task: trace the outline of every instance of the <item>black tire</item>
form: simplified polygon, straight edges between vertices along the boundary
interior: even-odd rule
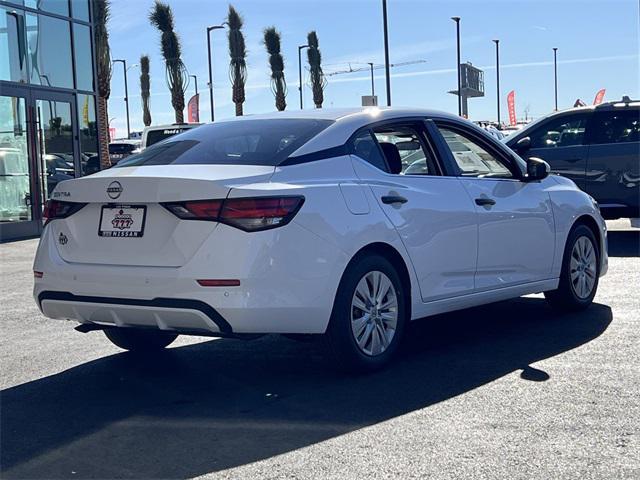
[[[351,372],[366,372],[378,370],[388,364],[394,356],[400,345],[408,320],[409,310],[408,306],[409,296],[397,271],[387,259],[378,255],[369,255],[356,260],[346,271],[339,285],[335,300],[329,325],[323,339],[327,356],[339,370]],[[395,291],[397,319],[394,333],[385,350],[375,355],[365,354],[358,345],[352,330],[352,300],[359,282],[369,274],[375,272],[382,272],[390,281]],[[377,340],[381,341],[381,337],[376,330]]]
[[[169,345],[177,338],[177,334],[155,330],[148,330],[116,327],[104,329],[104,333],[111,342],[122,349],[134,352],[142,352],[144,353],[160,351]]]
[[[597,291],[600,271],[600,256],[599,245],[592,230],[583,224],[577,224],[570,232],[565,247],[564,251],[559,284],[556,290],[544,292],[547,302],[555,309],[562,312],[580,311],[590,306]],[[589,294],[581,297],[577,292],[575,287],[571,279],[571,260],[575,245],[581,237],[589,240],[594,250],[596,259],[594,283]]]

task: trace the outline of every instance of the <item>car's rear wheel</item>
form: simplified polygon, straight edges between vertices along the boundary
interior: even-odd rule
[[[177,334],[154,330],[148,330],[128,328],[109,328],[104,330],[106,337],[115,345],[123,349],[135,352],[150,352],[162,350],[170,344],[177,338]]]
[[[401,278],[393,266],[386,258],[376,255],[372,255],[360,259],[348,269],[339,285],[329,326],[324,337],[328,353],[338,367],[350,371],[371,371],[382,367],[388,363],[397,351],[403,335],[408,316],[407,297]]]
[[[574,227],[570,233],[565,247],[559,285],[557,290],[545,292],[545,297],[551,306],[562,311],[577,311],[588,307],[592,302],[597,290],[599,275],[599,253],[596,239],[591,229],[585,225],[581,224]]]

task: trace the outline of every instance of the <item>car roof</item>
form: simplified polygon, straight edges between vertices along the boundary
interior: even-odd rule
[[[218,121],[220,122],[238,121],[256,119],[307,119],[340,121],[348,118],[351,120],[361,120],[362,124],[367,124],[373,121],[389,119],[400,117],[421,116],[431,117],[434,116],[440,117],[445,116],[458,119],[459,117],[453,115],[445,112],[435,110],[405,107],[353,107],[351,108],[330,108],[299,110],[291,110],[250,115],[246,115],[241,117],[232,117]]]
[[[202,123],[173,123],[175,124],[156,125],[148,126],[144,127],[143,133],[147,131],[154,130],[174,129],[179,128],[193,128],[202,125]]]
[[[217,121],[216,123],[258,120],[285,119],[330,120],[332,124],[291,154],[291,158],[342,145],[349,139],[354,132],[370,124],[381,121],[412,117],[445,119],[460,123],[466,122],[474,128],[481,129],[470,122],[450,113],[435,110],[405,107],[356,107],[352,108],[340,108],[297,110],[250,115]]]
[[[578,113],[590,113],[596,111],[611,111],[625,109],[640,109],[640,101],[634,100],[624,97],[622,100],[606,102],[598,105],[590,105],[570,108],[553,112],[537,119],[511,135],[506,143],[511,146],[520,139],[528,135],[530,131],[545,122],[551,119]]]

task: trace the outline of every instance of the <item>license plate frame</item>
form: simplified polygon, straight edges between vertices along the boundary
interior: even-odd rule
[[[146,221],[147,205],[106,204],[101,206],[101,210],[98,228],[98,236],[108,238],[142,238],[144,234]],[[121,227],[114,226],[108,229],[103,229],[103,220],[105,220],[105,212],[108,210],[112,217],[111,224],[115,221],[118,214],[114,214],[113,211],[119,209],[122,211],[118,213],[126,217],[122,219]],[[140,229],[130,230],[132,225],[126,226],[126,220],[130,219],[134,225],[136,221],[130,213],[141,211]]]

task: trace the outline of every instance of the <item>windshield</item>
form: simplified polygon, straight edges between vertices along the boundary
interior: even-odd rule
[[[118,163],[117,167],[148,165],[193,164],[215,165],[228,164],[277,166],[292,153],[313,137],[333,123],[333,120],[293,119],[244,119],[242,120],[208,124],[175,136]]]
[[[172,127],[163,129],[151,130],[147,131],[146,146],[148,147],[157,143],[161,141],[196,127],[184,127]]]

